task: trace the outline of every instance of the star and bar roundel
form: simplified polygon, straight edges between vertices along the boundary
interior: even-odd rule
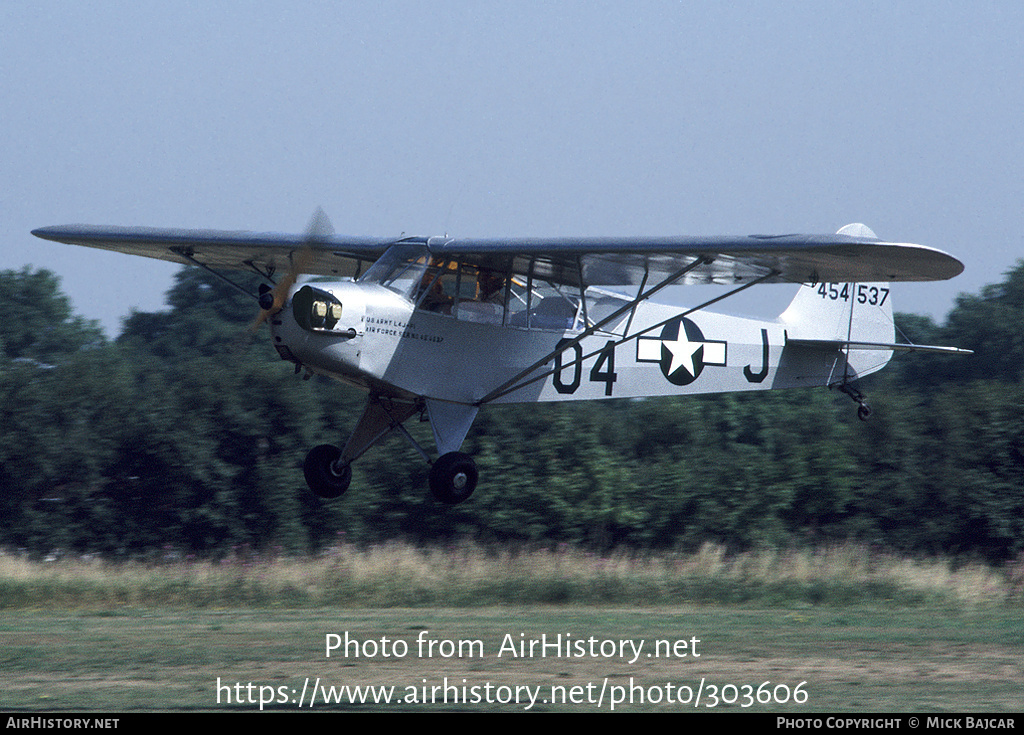
[[[665,324],[659,337],[640,336],[637,341],[637,362],[657,362],[662,372],[671,383],[680,386],[688,385],[698,378],[705,366],[726,366],[727,343],[723,341],[707,340],[695,323],[684,317],[679,317]]]

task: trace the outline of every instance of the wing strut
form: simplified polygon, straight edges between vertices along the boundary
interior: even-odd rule
[[[558,354],[578,343],[612,321],[636,306],[640,302],[649,298],[657,292],[670,285],[687,273],[702,265],[708,264],[711,259],[706,257],[701,257],[672,274],[655,286],[643,293],[638,293],[637,297],[610,315],[589,327],[571,340],[562,344],[558,349],[552,351],[489,393],[478,401],[475,405],[481,405],[533,382],[533,380],[521,385],[516,385],[517,381],[524,377],[534,370],[542,366]],[[581,283],[581,299],[585,304],[585,285]]]
[[[518,389],[533,382],[532,380],[521,385],[515,385],[519,380],[533,372],[557,354],[582,341],[596,332],[608,323],[621,316],[641,302],[648,299],[659,291],[673,284],[693,269],[711,262],[711,258],[701,257],[681,268],[654,287],[641,294],[621,308],[616,310],[562,345],[557,350],[553,350],[518,374],[476,401],[476,405],[480,405]],[[581,299],[586,303],[586,287],[581,283]]]
[[[192,255],[189,249],[182,247],[170,247],[170,251],[209,272],[222,280],[240,292],[249,297],[259,300],[259,296],[247,290],[227,277],[205,264],[195,259]]]
[[[639,296],[630,303],[574,339],[561,345],[559,349],[551,351],[543,360],[538,362],[509,381],[495,389],[476,404],[477,405],[496,399],[544,379],[555,373],[555,368],[541,373],[524,382],[516,383],[519,379],[592,333],[601,326],[633,307],[653,293],[669,285],[699,263],[695,263],[686,269],[673,275],[653,288],[647,293]],[[764,281],[779,275],[778,271],[773,271],[703,303],[623,338],[614,343],[615,347],[635,339],[649,332],[663,327],[681,316],[685,316],[704,309],[713,304],[732,296]],[[601,348],[562,365],[561,369],[574,366],[600,353],[605,347]]]

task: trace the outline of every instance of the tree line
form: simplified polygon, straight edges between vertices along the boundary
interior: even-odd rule
[[[338,501],[319,501],[305,489],[301,468],[305,452],[318,443],[342,443],[363,409],[364,394],[333,382],[299,379],[252,327],[256,305],[199,268],[179,271],[163,312],[132,312],[115,340],[107,340],[97,325],[76,315],[52,272],[27,268],[0,273],[0,546],[41,554],[56,550],[131,558],[168,552],[214,556],[243,548],[292,552],[316,551],[341,539],[361,544],[396,539],[427,543],[470,537],[482,542],[573,543],[601,550],[615,546],[693,549],[708,541],[743,549],[855,541],[903,553],[960,555],[1000,562],[1024,553],[1024,390],[1024,266],[1021,262],[1000,283],[960,297],[943,324],[919,315],[897,314],[897,325],[909,341],[973,348],[975,356],[899,355],[885,372],[862,381],[875,411],[869,422],[859,422],[850,399],[824,389],[680,398],[490,407],[480,413],[464,447],[478,462],[482,480],[471,501],[451,508],[432,501],[425,489],[428,466],[406,442],[392,436],[356,462],[351,490]],[[409,421],[410,430],[425,447],[433,445],[428,425]]]

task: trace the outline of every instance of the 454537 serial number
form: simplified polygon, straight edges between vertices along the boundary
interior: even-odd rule
[[[838,300],[849,301],[852,297],[856,303],[882,307],[888,297],[890,288],[865,284],[833,283],[821,283],[817,290],[817,295],[824,299],[836,301]]]

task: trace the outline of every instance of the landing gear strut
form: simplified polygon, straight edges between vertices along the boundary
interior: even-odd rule
[[[477,412],[477,406],[420,400],[403,401],[371,393],[361,417],[343,449],[330,445],[317,446],[307,454],[304,464],[304,473],[307,483],[314,494],[325,499],[337,498],[348,489],[352,476],[351,463],[388,434],[395,431],[404,437],[426,462],[430,462],[430,456],[402,424],[417,413],[429,418],[441,456],[432,464],[429,476],[429,485],[432,495],[440,502],[451,505],[466,501],[474,491],[478,480],[478,472],[475,462],[469,455],[456,451],[461,444]]]

